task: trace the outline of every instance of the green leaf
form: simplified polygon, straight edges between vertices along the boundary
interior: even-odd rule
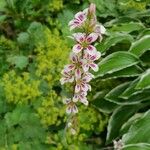
[[[18,56],[9,57],[7,61],[10,62],[10,63],[15,65],[17,69],[18,68],[21,69],[25,68],[28,64],[29,62],[28,57],[24,56],[20,56],[22,55]]]
[[[28,115],[30,114],[29,107],[18,106],[11,112],[6,113],[5,117],[6,123],[8,127],[9,128],[20,123],[22,120],[26,120]]]
[[[122,98],[127,99],[133,95],[135,95],[142,92],[142,91],[136,89],[136,86],[139,80],[139,78],[136,79],[130,83],[129,87],[124,91],[121,95]]]
[[[27,44],[29,42],[30,38],[29,34],[27,32],[23,32],[19,34],[17,40],[19,43],[20,44]]]
[[[144,113],[137,113],[134,115],[125,123],[123,125],[121,128],[120,133],[122,135],[128,132],[128,131],[132,124],[138,120],[143,114]]]
[[[125,23],[117,25],[114,25],[111,29],[111,31],[124,32],[128,33],[139,30],[144,29],[144,25],[142,23],[136,22],[128,22],[130,23]]]
[[[94,96],[92,103],[96,108],[97,109],[101,111],[101,112],[108,113],[112,113],[113,111],[117,106],[118,105],[111,102],[107,101],[104,99],[102,98],[104,97],[106,92],[100,91],[102,92],[99,92],[95,95],[97,96]]]
[[[150,39],[150,35],[147,35],[143,37],[132,44],[129,51],[134,54],[140,57],[143,53],[150,49],[150,41],[149,43]]]
[[[63,12],[58,15],[58,20],[61,24],[61,29],[64,35],[67,36],[68,36],[69,29],[68,26],[68,22],[72,19],[74,15],[72,11],[68,9],[64,10],[63,11]],[[66,19],[61,19],[64,18]]]
[[[136,64],[139,62],[139,59],[133,55],[131,55],[133,54],[128,52],[122,51],[117,51],[119,52],[115,52],[111,54],[106,57],[99,63],[99,68],[100,66],[99,70],[96,74],[97,77],[100,77],[106,74],[110,74],[123,69],[127,68]]]
[[[127,89],[128,89],[128,86],[130,89],[130,83],[128,82],[126,83],[124,83],[116,87],[109,92],[105,97],[105,99],[116,104],[121,105],[128,105],[140,103],[142,101],[146,101],[150,99],[149,91],[147,90],[137,93],[136,94],[131,96],[128,98],[123,99],[122,97],[122,93]]]
[[[119,136],[119,133],[122,126],[126,121],[142,107],[141,104],[137,104],[139,105],[130,105],[122,106],[118,108],[115,110],[110,118],[108,125],[107,132],[107,143],[108,143],[112,142],[115,138]]]
[[[150,88],[150,69],[148,69],[147,71],[146,69],[146,73],[145,71],[141,76],[139,81],[136,86],[136,89],[146,89]]]
[[[5,11],[6,1],[7,0],[0,0],[0,11]]]
[[[133,42],[133,37],[131,35],[123,33],[119,33],[115,34],[110,36],[111,37],[106,38],[106,40],[101,43],[96,46],[97,50],[98,50],[103,53],[104,52],[108,50],[111,46],[115,46],[118,42],[119,43],[123,41],[126,41]]]
[[[122,70],[120,70],[111,74],[108,74],[104,75],[103,79],[104,78],[114,78],[127,77],[131,77],[140,76],[138,75],[142,73],[142,69],[139,67],[135,65],[136,66],[133,66],[126,68]]]
[[[45,44],[46,37],[45,36],[44,29],[45,25],[44,27],[41,23],[37,22],[32,22],[27,30],[27,31],[30,36],[30,41],[31,39],[30,43],[31,45],[31,41],[33,45],[34,43],[36,47],[38,44]]]
[[[5,15],[1,15],[0,18],[0,23],[1,23],[8,17]]]
[[[142,118],[137,121],[132,125],[127,133],[122,137],[123,143],[127,144],[142,143],[150,143],[150,133],[149,135],[150,131],[150,110],[146,112]]]
[[[146,143],[138,143],[136,144],[132,144],[126,145],[121,149],[124,150],[150,150],[150,144]]]
[[[106,93],[105,99],[111,102],[118,104],[122,104],[123,103],[123,99],[122,99],[119,97],[123,92],[129,85],[129,82],[121,84],[113,89],[107,94]]]

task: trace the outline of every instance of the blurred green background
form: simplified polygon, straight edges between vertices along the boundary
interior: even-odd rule
[[[143,44],[148,46],[140,49],[145,51],[139,56],[142,62],[138,67],[135,63],[127,65],[123,68],[129,68],[124,73],[124,71],[111,74],[107,74],[108,68],[103,69],[103,73],[99,71],[96,75],[97,77],[91,83],[93,91],[89,93],[88,98],[90,103],[88,107],[83,106],[79,106],[79,112],[77,116],[78,122],[78,130],[77,134],[72,136],[70,133],[65,131],[66,122],[68,117],[65,113],[65,107],[62,101],[63,97],[67,95],[67,91],[71,87],[61,86],[59,80],[61,76],[60,73],[63,67],[68,61],[69,52],[73,43],[66,37],[71,35],[68,26],[68,22],[73,18],[74,14],[88,7],[91,2],[96,4],[98,21],[102,23],[107,30],[104,40],[96,45],[97,49],[103,53],[102,58],[117,51],[128,51],[133,43],[145,36],[150,36],[150,0],[0,0],[0,150],[91,150],[102,149],[105,145],[107,133],[107,126],[110,115],[116,108],[120,107],[120,103],[116,102],[108,101],[104,98],[107,93],[117,86],[127,81],[131,82],[142,73],[150,67],[150,52],[146,50],[150,48],[150,37],[147,37]],[[114,131],[116,135],[109,139],[110,141],[119,136],[118,131]],[[148,110],[148,106],[145,107],[141,112]],[[118,65],[112,67],[116,68],[121,64],[119,62]],[[113,147],[110,143],[109,147]]]

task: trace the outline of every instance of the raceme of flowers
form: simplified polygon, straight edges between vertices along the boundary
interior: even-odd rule
[[[72,34],[71,38],[75,41],[75,45],[73,46],[72,51],[70,55],[70,64],[66,65],[62,71],[61,74],[62,74],[62,78],[60,80],[61,84],[64,84],[69,82],[73,84],[73,92],[72,97],[65,100],[65,104],[67,104],[67,108],[66,111],[68,114],[73,113],[73,114],[78,112],[78,110],[76,104],[78,101],[82,103],[87,106],[88,105],[87,94],[88,91],[91,91],[91,87],[89,83],[94,77],[94,75],[90,73],[90,69],[94,71],[98,71],[98,65],[94,62],[97,60],[101,57],[101,53],[97,51],[94,45],[94,44],[97,40],[101,41],[102,40],[102,36],[105,32],[105,28],[101,24],[97,23],[97,21],[95,13],[95,4],[90,4],[89,8],[86,9],[77,13],[74,17],[74,19],[69,22],[69,24],[70,30],[74,30],[77,29],[81,32],[76,32]]]

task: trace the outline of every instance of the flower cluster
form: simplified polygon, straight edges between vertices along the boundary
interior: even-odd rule
[[[70,55],[70,64],[66,65],[62,71],[61,74],[62,74],[62,78],[60,80],[61,84],[68,83],[68,82],[73,83],[73,93],[72,98],[69,98],[65,100],[65,104],[67,104],[67,108],[66,111],[68,114],[73,113],[77,113],[78,111],[76,104],[76,102],[80,101],[82,103],[86,105],[88,105],[87,94],[87,92],[91,90],[91,87],[89,83],[94,77],[94,75],[89,72],[91,68],[94,71],[98,71],[98,65],[94,62],[97,60],[101,57],[101,53],[97,51],[94,45],[94,41],[95,42],[99,39],[101,42],[102,38],[102,34],[106,33],[105,32],[105,29],[101,24],[97,23],[95,12],[95,4],[91,4],[88,8],[83,11],[78,12],[75,16],[74,19],[69,22],[69,24],[70,30],[77,29],[81,32],[79,32],[73,33],[71,37],[75,42],[75,44],[72,49],[72,51]]]

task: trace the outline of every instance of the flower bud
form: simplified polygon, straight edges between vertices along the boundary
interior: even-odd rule
[[[91,3],[89,7],[89,11],[88,9],[89,13],[89,15],[93,16],[94,15],[95,15],[96,8],[95,4]]]

